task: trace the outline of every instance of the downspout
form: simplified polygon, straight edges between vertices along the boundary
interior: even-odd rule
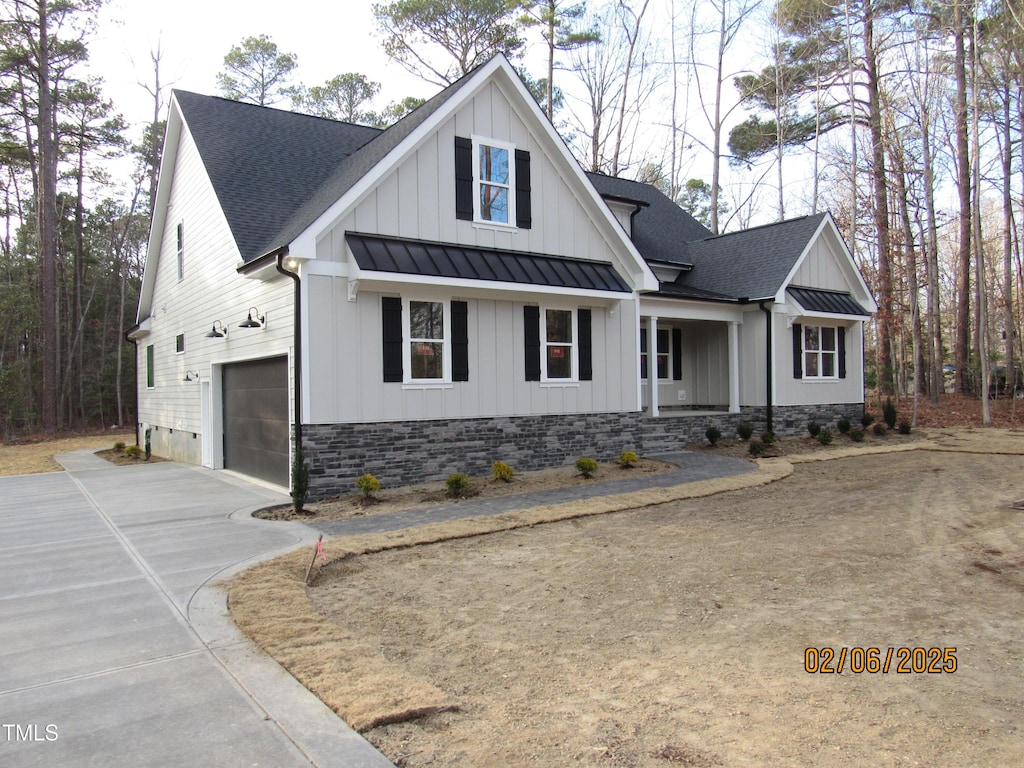
[[[140,447],[139,434],[139,423],[138,419],[139,411],[138,363],[138,341],[130,336],[139,326],[137,324],[123,333],[125,340],[133,344],[135,365],[133,393],[134,391],[134,411],[133,416],[135,419],[134,431],[135,435],[135,446]]]
[[[294,281],[294,307],[293,330],[294,362],[294,398],[293,409],[295,417],[294,426],[295,445],[300,451],[302,444],[301,400],[301,285],[298,273],[284,269],[283,262],[288,255],[288,249],[286,245],[278,251],[276,258],[276,268],[279,273],[289,277]]]
[[[758,302],[760,309],[765,313],[766,323],[766,431],[773,432],[773,399],[772,395],[773,389],[772,385],[773,379],[772,318],[771,310],[765,305],[773,300],[762,300]]]

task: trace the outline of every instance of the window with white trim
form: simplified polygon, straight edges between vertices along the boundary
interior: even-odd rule
[[[146,346],[146,366],[147,388],[151,389],[155,387],[155,364],[154,345],[151,344]]]
[[[408,300],[404,316],[408,318],[405,336],[408,341],[406,348],[407,369],[409,373],[408,381],[419,382],[442,382],[451,380],[451,363],[448,349],[449,341],[446,335],[445,312],[445,303],[437,301]]]
[[[668,380],[670,376],[671,330],[667,328],[657,328],[657,347],[656,354],[657,376],[659,380]],[[649,378],[648,328],[641,328],[641,378],[645,380]]]
[[[543,380],[548,381],[573,380],[575,376],[576,340],[574,311],[558,309],[545,309],[542,314],[542,329],[544,372]]]
[[[492,140],[473,137],[474,221],[509,225],[515,225],[515,180],[514,145]]]
[[[179,222],[176,229],[177,243],[176,247],[177,251],[177,259],[178,281],[184,280],[184,260],[185,256],[184,227],[183,222]]]
[[[802,330],[803,346],[803,378],[833,379],[839,377],[837,328],[828,326],[814,326],[804,324]]]

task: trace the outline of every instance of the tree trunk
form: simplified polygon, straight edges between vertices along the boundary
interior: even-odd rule
[[[954,123],[959,206],[960,207],[957,288],[957,308],[955,325],[954,372],[955,391],[965,393],[969,388],[969,359],[971,303],[970,299],[972,214],[970,181],[971,175],[968,136],[967,86],[965,37],[967,33],[960,0],[953,1],[954,68],[956,95]]]

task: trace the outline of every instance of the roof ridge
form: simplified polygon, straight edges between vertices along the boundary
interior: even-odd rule
[[[715,240],[738,235],[748,234],[759,230],[802,222],[814,218],[827,216],[829,212],[821,212],[819,213],[814,213],[774,222],[759,225],[729,232],[722,233],[708,237],[696,242],[709,242]]]

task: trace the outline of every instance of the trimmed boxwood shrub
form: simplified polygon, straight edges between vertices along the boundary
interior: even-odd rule
[[[815,421],[811,421],[807,423],[807,428],[809,435],[813,438],[817,438],[821,432],[822,428],[820,424]]]
[[[746,441],[750,439],[753,434],[753,426],[748,422],[739,422],[737,429],[737,435],[741,440]]]
[[[502,461],[495,461],[492,465],[492,475],[494,479],[503,481],[504,482],[511,482],[514,475],[514,470],[510,465]]]
[[[716,445],[722,434],[720,429],[715,425],[711,425],[706,429],[705,434],[708,441],[712,446]]]
[[[370,473],[366,473],[359,477],[355,483],[357,489],[361,491],[364,497],[368,498],[381,489],[381,485],[378,479]]]
[[[450,497],[457,498],[461,496],[469,486],[469,476],[465,473],[452,473],[445,481],[447,492]]]
[[[590,478],[598,471],[598,463],[595,459],[588,457],[582,457],[577,459],[575,465],[577,469],[584,478]]]
[[[633,451],[624,450],[620,454],[619,461],[622,466],[626,468],[631,468],[635,466],[639,460],[638,455]]]

